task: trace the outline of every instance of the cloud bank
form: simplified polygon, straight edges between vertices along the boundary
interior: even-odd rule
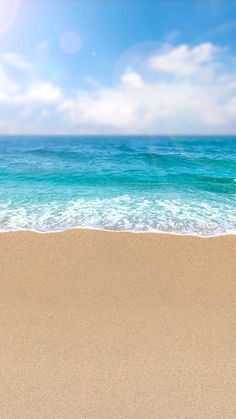
[[[81,134],[145,134],[224,133],[228,134],[236,132],[236,58],[226,49],[210,43],[202,43],[193,47],[183,44],[175,47],[167,44],[147,55],[143,59],[142,66],[123,70],[118,81],[110,86],[102,86],[98,83],[94,83],[93,88],[88,90],[79,88],[75,89],[74,94],[69,96],[65,93],[64,88],[48,80],[41,80],[32,75],[32,68],[28,60],[18,54],[6,53],[0,56],[0,108],[5,110],[0,121],[0,130],[5,133],[9,132],[7,114],[6,110],[16,117],[15,129],[11,128],[10,132],[21,130],[21,133],[33,131],[34,133],[55,132]],[[16,71],[24,73],[24,81],[20,80]],[[9,72],[9,67],[14,67],[14,72]]]

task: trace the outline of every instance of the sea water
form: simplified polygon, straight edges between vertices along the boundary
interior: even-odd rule
[[[236,232],[235,194],[236,190],[236,137],[193,137],[189,136],[168,137],[154,136],[142,137],[130,136],[126,137],[108,136],[79,137],[61,136],[24,136],[0,137],[0,231],[31,230],[42,232],[59,231],[74,228],[94,228],[114,230],[145,231],[154,231],[207,236]]]

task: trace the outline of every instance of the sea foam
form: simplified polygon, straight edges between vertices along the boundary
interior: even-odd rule
[[[31,230],[42,232],[59,231],[75,228],[94,228],[121,231],[157,231],[205,236],[234,233],[236,229],[235,207],[236,187],[235,150],[236,138],[205,137],[182,138],[154,137],[90,137],[83,138],[31,137],[24,138],[13,137],[0,139],[0,231]]]

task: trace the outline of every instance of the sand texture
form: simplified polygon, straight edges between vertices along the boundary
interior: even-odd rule
[[[24,232],[0,234],[0,419],[67,419],[94,418],[191,419],[236,419],[236,284],[235,253],[236,236],[229,236],[207,239],[159,234],[116,233],[87,230],[76,230],[63,233],[47,234]]]

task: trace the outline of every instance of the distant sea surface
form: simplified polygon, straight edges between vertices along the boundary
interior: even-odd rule
[[[236,232],[236,137],[74,137],[12,137],[0,137],[0,231],[31,230],[42,232],[60,231],[75,228],[93,228],[114,230],[153,231],[209,236]]]

